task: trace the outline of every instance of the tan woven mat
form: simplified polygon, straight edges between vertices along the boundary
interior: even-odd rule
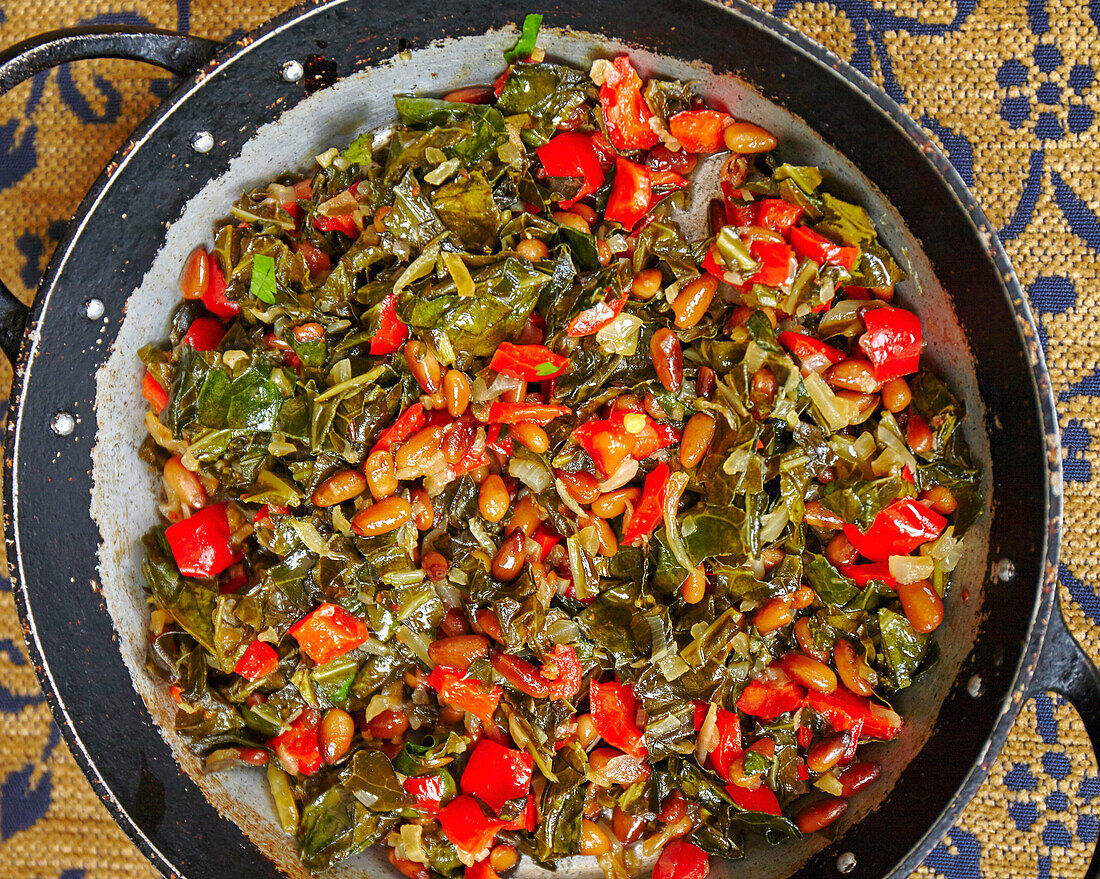
[[[1100,494],[1093,480],[1100,401],[1100,346],[1097,274],[1100,267],[1100,174],[1095,157],[1100,149],[1100,92],[1093,69],[1100,64],[1100,0],[1057,0],[779,0],[764,5],[870,75],[935,136],[979,199],[1002,236],[1039,319],[1060,408],[1066,471],[1066,528],[1061,575],[1062,597],[1070,625],[1095,659],[1100,658],[1100,603],[1095,588],[1100,572]],[[119,143],[170,89],[171,79],[134,63],[87,62],[43,75],[0,100],[0,274],[27,301],[69,216]],[[1079,879],[1097,838],[1100,779],[1082,724],[1072,708],[1055,697],[1040,696],[1026,706],[988,781],[946,840],[937,846],[917,875],[947,879]],[[10,591],[4,582],[0,593],[0,879],[99,879],[154,876],[154,871],[111,820],[60,741],[25,655]],[[0,47],[51,28],[90,22],[149,24],[221,39],[250,28],[289,5],[278,0],[71,0],[0,0]],[[10,375],[5,362],[0,375],[5,394]]]

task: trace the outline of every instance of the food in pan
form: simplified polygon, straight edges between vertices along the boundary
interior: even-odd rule
[[[698,97],[690,84],[642,77],[626,54],[578,70],[543,57],[533,15],[496,84],[430,97],[397,95],[395,126],[317,155],[313,168],[242,195],[213,239],[185,262],[169,342],[143,348],[147,461],[164,476],[163,522],[147,532],[143,570],[152,609],[148,661],[178,703],[176,726],[211,770],[244,765],[266,772],[277,813],[306,866],[317,871],[379,843],[404,876],[491,879],[527,856],[547,866],[573,854],[595,855],[609,879],[633,875],[655,854],[657,879],[703,879],[711,856],[738,857],[746,831],[777,841],[826,829],[879,773],[859,745],[896,738],[904,723],[890,701],[930,666],[964,531],[982,509],[978,475],[961,434],[962,406],[921,359],[922,323],[894,297],[903,275],[862,207],[834,196],[819,169],[781,162],[775,135]],[[721,165],[706,237],[688,237],[675,219],[700,161]]]

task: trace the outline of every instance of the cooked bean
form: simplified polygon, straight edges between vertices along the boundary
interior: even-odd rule
[[[334,764],[346,754],[351,744],[355,731],[355,722],[347,711],[335,707],[327,711],[319,727],[318,736],[321,753],[325,763],[329,765]]]
[[[506,653],[499,653],[491,656],[490,661],[494,670],[516,689],[535,698],[545,698],[548,694],[548,686],[546,681],[541,675],[533,664],[517,656]]]
[[[687,803],[680,790],[673,790],[665,799],[657,816],[657,820],[667,825],[679,824],[687,815]]]
[[[618,540],[608,521],[597,516],[591,518],[586,521],[594,526],[597,530],[599,542],[599,550],[600,554],[608,558],[614,557],[618,550]]]
[[[680,290],[672,304],[672,309],[675,315],[674,323],[678,327],[684,329],[694,327],[702,318],[714,297],[718,287],[718,279],[710,275],[702,275],[689,282]]]
[[[897,413],[908,407],[911,401],[911,390],[904,378],[896,378],[883,383],[881,391],[881,395],[884,408],[893,413]]]
[[[422,488],[416,488],[411,493],[411,514],[418,531],[428,531],[434,526],[434,505],[426,490]]]
[[[717,388],[717,375],[714,369],[706,366],[700,366],[698,372],[696,383],[696,392],[697,396],[708,400],[712,399]]]
[[[830,541],[825,548],[824,555],[833,566],[839,567],[855,563],[858,558],[858,552],[843,531],[839,531]]]
[[[443,381],[443,393],[448,413],[454,418],[461,416],[465,411],[470,402],[471,390],[469,379],[464,373],[458,370],[450,369],[445,375]]]
[[[776,751],[775,741],[773,738],[765,736],[758,739],[747,747],[745,751],[754,752],[769,760],[774,759]]]
[[[774,399],[778,389],[778,383],[773,373],[766,367],[761,367],[754,374],[751,381],[750,396],[754,402],[768,404]]]
[[[803,521],[810,526],[826,529],[840,529],[846,522],[836,513],[823,505],[820,501],[814,500],[806,503],[804,512]]]
[[[846,800],[835,798],[830,798],[815,802],[802,810],[796,818],[796,824],[802,833],[807,834],[818,832],[833,823],[846,811],[848,804]]]
[[[552,215],[554,222],[561,225],[589,235],[591,231],[589,223],[578,213],[571,211],[566,212],[556,212]]]
[[[505,529],[506,534],[510,535],[518,529],[522,532],[525,537],[529,537],[543,520],[542,512],[538,504],[531,496],[527,494],[516,503]]]
[[[312,496],[312,501],[315,506],[325,508],[351,500],[362,494],[367,488],[367,479],[359,470],[345,469],[332,475],[317,487]]]
[[[501,399],[506,402],[524,402],[527,394],[527,384],[526,380],[519,380],[516,385],[504,389],[501,395]]]
[[[950,489],[945,486],[935,486],[920,494],[920,500],[927,503],[932,510],[945,516],[953,514],[958,509],[958,503]]]
[[[942,623],[944,616],[944,607],[941,599],[936,590],[928,580],[922,580],[911,583],[898,583],[896,589],[906,617],[915,630],[922,633],[931,633]]]
[[[471,634],[460,634],[432,641],[428,647],[428,654],[433,663],[465,670],[475,659],[487,657],[489,642],[487,638],[481,635]]]
[[[399,485],[392,455],[389,451],[380,449],[370,454],[364,465],[367,485],[375,501],[394,495]]]
[[[880,384],[875,378],[874,371],[870,363],[862,360],[848,359],[831,366],[824,374],[825,381],[833,388],[849,390],[871,395],[879,390]]]
[[[624,845],[629,845],[637,841],[641,836],[647,822],[645,817],[631,815],[624,811],[616,804],[613,810],[611,822],[612,830],[617,839]]]
[[[819,775],[827,772],[838,764],[851,742],[851,732],[843,731],[832,735],[822,740],[811,747],[806,754],[806,766],[812,772]]]
[[[758,771],[750,775],[746,774],[744,754],[740,754],[730,763],[729,772],[729,779],[731,784],[751,790],[755,790],[759,788],[762,782],[763,771]]]
[[[809,585],[802,585],[795,592],[790,595],[791,604],[794,609],[802,609],[809,606],[817,597],[815,592]]]
[[[600,736],[595,727],[591,714],[586,713],[580,715],[576,718],[577,728],[576,735],[577,741],[581,748],[587,750],[599,740]]]
[[[314,322],[309,322],[295,327],[292,331],[295,338],[299,343],[306,343],[320,340],[324,338],[324,328],[320,323]]]
[[[861,696],[868,697],[874,694],[875,674],[865,660],[848,640],[840,638],[834,647],[833,656],[835,667],[840,680],[848,690]]]
[[[554,473],[575,501],[582,506],[589,505],[599,497],[598,480],[591,474],[581,471],[576,472],[559,470]]]
[[[631,285],[631,295],[640,300],[647,301],[653,298],[661,289],[663,282],[663,277],[659,268],[642,269],[634,278]]]
[[[165,462],[163,473],[163,480],[168,489],[191,509],[198,509],[206,505],[207,497],[205,490],[198,476],[185,467],[180,456],[174,455]]]
[[[873,413],[879,402],[879,396],[848,390],[837,390],[834,397],[841,405],[841,411],[847,414],[849,423],[853,425],[861,423],[867,419]]]
[[[494,871],[500,872],[508,870],[515,866],[518,862],[519,858],[517,851],[513,846],[505,844],[500,844],[493,847],[490,854],[490,864]]]
[[[777,630],[789,624],[792,619],[792,611],[789,601],[784,597],[778,597],[772,599],[755,613],[753,623],[761,634],[767,634]]]
[[[478,626],[482,631],[486,635],[499,643],[504,643],[504,639],[499,621],[497,616],[490,608],[483,608],[476,613],[475,618]]]
[[[803,653],[821,662],[827,662],[828,658],[827,653],[816,646],[809,617],[801,617],[794,623],[794,633],[799,646]]]
[[[511,435],[513,439],[536,454],[545,453],[549,447],[549,439],[547,433],[541,426],[528,422],[521,422],[511,427]]]
[[[607,853],[610,849],[610,842],[605,832],[595,822],[583,818],[579,854],[587,856],[599,856]]]
[[[612,259],[613,255],[610,244],[604,238],[598,238],[596,241],[597,258],[601,266],[605,266],[609,265]]]
[[[847,798],[866,787],[878,778],[880,771],[878,764],[866,762],[852,764],[837,774],[837,779],[841,786],[841,796]]]
[[[657,376],[667,391],[675,393],[679,390],[683,382],[683,356],[679,338],[673,331],[667,328],[661,328],[656,331],[651,338],[650,345],[650,353]]]
[[[711,235],[716,236],[727,223],[727,216],[725,203],[722,199],[714,198],[708,204],[708,228]]]
[[[394,740],[403,736],[409,727],[409,719],[405,712],[399,709],[386,709],[370,720],[367,725],[367,733],[374,738],[386,740]]]
[[[686,468],[692,468],[698,465],[706,455],[715,432],[716,424],[714,417],[710,413],[700,412],[693,415],[686,423],[680,443],[679,460],[682,466]]]
[[[470,626],[463,612],[459,608],[455,607],[446,611],[440,625],[440,629],[446,637],[451,637],[461,635],[466,635],[470,633]]]
[[[443,428],[437,425],[430,425],[423,428],[415,434],[397,450],[394,457],[397,468],[401,470],[420,467],[429,461],[441,448]]]
[[[621,515],[625,511],[627,504],[635,505],[641,494],[641,489],[636,486],[628,486],[602,494],[590,504],[593,513],[605,519],[611,519]]]
[[[726,146],[731,152],[744,155],[755,154],[770,151],[776,148],[778,142],[776,136],[761,127],[748,122],[736,121],[729,124],[725,129],[723,135]]]
[[[581,217],[590,226],[594,225],[598,216],[595,210],[589,205],[579,202],[572,206],[569,210],[573,213]]]
[[[924,454],[932,450],[934,440],[932,431],[926,421],[913,411],[910,415],[906,430],[906,438],[911,450],[917,454]]]
[[[181,272],[179,280],[179,289],[183,299],[190,300],[201,299],[207,290],[212,275],[211,266],[212,258],[202,246],[195,248],[189,255]]]
[[[436,356],[420,342],[415,339],[406,343],[403,350],[404,358],[412,374],[425,393],[434,394],[442,388],[442,368]]]
[[[688,604],[697,604],[705,597],[707,584],[705,572],[701,566],[692,570],[683,581],[680,588],[684,601]]]
[[[483,104],[490,103],[494,98],[493,88],[486,86],[468,86],[453,90],[444,95],[443,101],[473,104]]]
[[[525,538],[522,531],[516,530],[505,541],[499,549],[493,561],[492,568],[493,577],[504,582],[509,582],[518,577],[521,571],[526,557]]]
[[[639,758],[610,747],[602,747],[593,749],[589,755],[589,767],[591,771],[616,784],[626,786],[649,779],[651,773],[651,768],[644,758]]]
[[[517,253],[522,257],[532,262],[542,260],[547,258],[549,254],[549,248],[543,241],[533,238],[525,238],[517,243],[516,248]]]
[[[500,522],[506,514],[510,504],[510,498],[503,480],[498,474],[492,474],[481,484],[478,505],[481,516],[487,521],[494,523]]]
[[[476,436],[477,428],[473,421],[467,418],[460,418],[444,429],[441,444],[441,449],[448,464],[456,464],[464,458],[469,450]]]
[[[834,671],[825,663],[809,656],[793,653],[787,655],[784,660],[784,667],[790,677],[808,689],[820,693],[831,693],[837,688],[837,677]]]
[[[412,507],[408,500],[400,497],[390,497],[378,501],[358,513],[352,520],[351,525],[354,532],[362,536],[376,536],[394,531],[412,519]]]
[[[266,750],[259,748],[253,748],[238,746],[236,749],[238,759],[245,764],[255,766],[264,766],[268,764],[269,760],[269,756]]]

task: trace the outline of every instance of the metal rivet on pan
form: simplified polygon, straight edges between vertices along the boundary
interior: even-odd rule
[[[89,298],[85,304],[85,314],[87,319],[95,321],[101,319],[105,313],[105,306],[102,300],[95,298]]]
[[[854,870],[857,864],[857,860],[855,855],[849,851],[841,854],[838,858],[836,864],[837,870],[842,874],[846,874]]]
[[[193,133],[190,143],[193,150],[198,153],[203,154],[207,153],[214,147],[214,137],[209,131],[203,130]]]
[[[301,63],[297,59],[292,59],[283,64],[280,71],[282,78],[287,82],[297,82],[304,76],[304,69]]]
[[[977,698],[981,696],[983,692],[983,682],[981,676],[975,673],[969,680],[967,684],[967,693],[973,698]]]
[[[51,428],[56,435],[61,436],[67,436],[73,433],[76,425],[76,420],[70,413],[63,411],[59,411],[54,417],[51,422]]]
[[[995,563],[994,570],[994,577],[1001,582],[1009,582],[1015,577],[1016,571],[1014,563],[1009,558],[1004,558]]]

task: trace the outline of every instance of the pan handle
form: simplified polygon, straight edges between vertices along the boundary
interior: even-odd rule
[[[119,28],[113,24],[56,30],[27,39],[0,53],[0,96],[38,73],[72,61],[99,58],[113,58],[142,61],[161,67],[179,76],[189,75],[207,62],[222,45],[216,41],[150,28],[133,27]],[[29,317],[29,309],[0,281],[0,348],[14,366],[18,359]]]
[[[1062,614],[1060,597],[1058,598],[1052,612],[1042,651],[1030,685],[1029,697],[1048,691],[1053,691],[1067,698],[1080,715],[1094,751],[1100,759],[1100,673],[1070,632]],[[1100,850],[1095,850],[1084,879],[1100,879]]]

